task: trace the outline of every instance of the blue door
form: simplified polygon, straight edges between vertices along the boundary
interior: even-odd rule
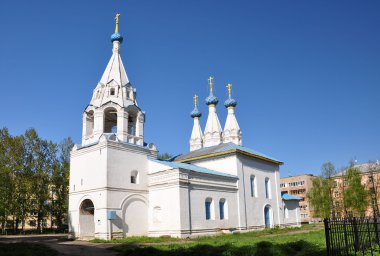
[[[269,227],[271,226],[270,219],[270,211],[269,207],[265,207],[264,210],[265,226],[266,227],[270,228]]]

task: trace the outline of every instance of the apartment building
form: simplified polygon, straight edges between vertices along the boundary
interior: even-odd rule
[[[313,210],[310,206],[309,202],[306,196],[307,192],[312,188],[312,180],[316,177],[311,174],[304,174],[306,175],[292,176],[279,179],[281,180],[280,189],[281,187],[281,194],[287,194],[299,196],[303,198],[299,203],[300,204],[301,222],[304,223],[314,222],[316,219],[313,218]]]

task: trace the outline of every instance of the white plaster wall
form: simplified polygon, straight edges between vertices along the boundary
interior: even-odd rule
[[[148,211],[147,188],[147,178],[148,164],[147,155],[151,155],[150,151],[132,146],[110,141],[104,141],[96,145],[76,151],[73,151],[71,160],[70,181],[69,213],[70,217],[70,231],[76,237],[80,236],[79,213],[79,208],[82,201],[88,198],[93,201],[95,209],[94,217],[95,225],[95,237],[106,239],[110,239],[110,229],[112,228],[113,237],[121,237],[127,235],[146,235],[148,230]],[[132,170],[137,170],[139,174],[138,180],[138,184],[132,184],[130,178]],[[107,220],[107,211],[116,210],[117,219],[111,221]]]
[[[202,159],[190,162],[192,164],[203,167],[213,170],[233,175],[238,175],[238,168],[237,170],[238,163],[236,155],[230,155],[228,156],[220,156],[212,158],[204,159]]]
[[[258,159],[239,154],[239,155],[220,156],[210,159],[202,159],[191,162],[193,164],[214,170],[238,176],[239,180],[237,186],[239,190],[237,194],[237,205],[236,212],[239,222],[238,227],[243,230],[260,228],[264,227],[264,208],[266,205],[270,205],[271,211],[271,225],[280,225],[281,220],[280,215],[280,207],[279,172],[279,165],[271,163]],[[256,197],[251,197],[250,178],[253,174],[256,178]],[[270,180],[271,199],[265,199],[265,179],[267,176]]]
[[[168,235],[177,236],[181,236],[181,210],[184,211],[184,215],[187,216],[185,209],[181,209],[180,202],[180,189],[178,184],[168,184],[168,185],[156,187],[151,188],[149,192],[149,234],[153,236]],[[161,209],[160,216],[155,216],[154,207],[158,207]]]
[[[283,219],[283,225],[298,226],[302,225],[301,224],[301,219],[299,205],[299,201],[295,200],[287,200],[282,202],[284,202],[284,208],[285,210],[285,206],[288,210],[288,218],[285,217],[285,214],[284,209],[282,213]]]
[[[237,193],[234,191],[227,191],[222,189],[218,189],[214,187],[201,187],[196,185],[191,187],[190,191],[191,205],[191,209],[192,231],[195,234],[199,233],[218,232],[219,230],[226,229],[234,228],[238,227],[238,212],[236,209],[238,208],[237,199]],[[213,203],[213,207],[211,216],[214,216],[210,219],[206,221],[206,213],[205,204],[206,198],[212,198]],[[225,199],[227,204],[225,211],[225,220],[220,220],[219,203],[220,199]]]
[[[280,209],[279,178],[279,165],[273,164],[258,159],[250,158],[242,155],[239,156],[240,164],[239,168],[240,172],[239,188],[244,187],[244,190],[240,188],[240,193],[245,193],[246,203],[246,209],[245,209],[247,217],[247,224],[248,228],[263,227],[265,223],[264,216],[264,209],[266,205],[269,205],[271,209],[271,225],[280,225]],[[252,198],[251,194],[250,179],[251,175],[254,175],[256,179],[256,186],[257,196]],[[267,199],[265,193],[265,178],[269,178],[270,182],[270,198]]]

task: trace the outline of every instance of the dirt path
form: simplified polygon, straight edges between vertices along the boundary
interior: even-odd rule
[[[59,239],[63,235],[29,235],[27,236],[0,236],[0,243],[15,243],[19,242],[34,243],[38,243],[43,244],[59,252],[59,254],[63,256],[67,255],[78,256],[116,256],[118,253],[108,249],[116,244],[97,244],[84,241],[60,241]]]

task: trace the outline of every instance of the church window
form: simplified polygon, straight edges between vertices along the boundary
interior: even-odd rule
[[[110,91],[110,95],[115,95],[115,88],[111,88]]]
[[[153,222],[156,223],[161,222],[162,220],[162,218],[161,207],[157,206],[153,208]]]
[[[86,113],[86,121],[85,119],[86,123],[86,136],[91,136],[93,134],[94,124],[94,112],[95,111],[91,110]]]
[[[265,178],[265,194],[267,199],[270,199],[271,197],[270,185],[270,181],[269,178]]]
[[[256,197],[256,179],[254,175],[251,175],[250,180],[251,198],[252,197]]]
[[[136,128],[135,130],[137,118],[136,114],[131,111],[129,112],[128,113],[128,134],[133,135],[135,136],[136,132]]]
[[[220,217],[221,220],[229,218],[228,217],[228,212],[227,203],[225,199],[220,199],[219,203],[219,207]]]
[[[105,110],[104,115],[104,133],[116,133],[117,131],[117,110],[114,108],[109,108]]]
[[[213,202],[212,198],[207,198],[205,201],[205,206],[206,220],[214,219],[213,212]]]
[[[135,170],[131,172],[131,183],[134,184],[138,184],[139,182],[139,178],[138,171]]]

